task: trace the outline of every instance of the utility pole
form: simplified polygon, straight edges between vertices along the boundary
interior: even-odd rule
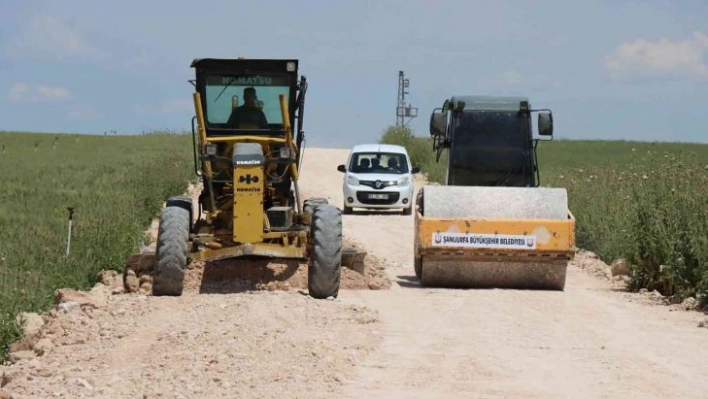
[[[398,86],[398,95],[396,127],[405,127],[410,121],[410,119],[417,117],[418,109],[417,107],[412,107],[411,104],[407,104],[405,97],[409,92],[405,90],[409,87],[409,79],[405,78],[403,71],[399,71]]]

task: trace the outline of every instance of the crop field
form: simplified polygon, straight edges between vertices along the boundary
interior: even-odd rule
[[[166,196],[183,193],[189,181],[194,178],[191,135],[153,134],[138,136],[93,136],[60,134],[0,133],[0,295],[0,363],[6,354],[7,344],[17,338],[19,332],[14,323],[17,313],[25,311],[42,312],[52,304],[54,290],[66,287],[86,289],[93,285],[97,272],[103,269],[121,269],[127,257],[139,247],[143,239],[143,231],[157,215]],[[69,257],[66,256],[68,231],[68,207],[75,207]]]
[[[704,304],[708,302],[708,145],[696,144],[656,143],[620,141],[577,141],[556,140],[540,142],[538,146],[539,166],[542,186],[564,187],[568,190],[569,206],[577,220],[576,239],[578,247],[596,252],[606,263],[622,257],[632,262],[630,289],[655,289],[667,296],[675,296],[677,300],[688,297],[698,297]],[[431,141],[426,137],[413,137],[409,131],[390,128],[382,134],[381,142],[405,145],[414,164],[420,165],[431,181],[442,182],[444,170],[445,155],[436,163]]]

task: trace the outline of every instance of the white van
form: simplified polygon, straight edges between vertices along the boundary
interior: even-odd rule
[[[404,215],[412,215],[414,199],[414,189],[413,174],[419,173],[419,168],[411,165],[407,152],[403,146],[382,144],[363,144],[354,146],[351,151],[346,165],[338,165],[337,170],[344,173],[343,190],[344,201],[343,208],[343,213],[350,214],[354,208],[381,209],[401,209]]]

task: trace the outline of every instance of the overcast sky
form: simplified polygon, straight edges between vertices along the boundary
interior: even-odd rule
[[[410,124],[418,135],[426,135],[430,111],[454,94],[528,95],[533,107],[553,109],[556,138],[625,139],[708,142],[708,0],[634,1],[485,1],[459,0],[422,1],[228,0],[170,1],[0,0],[0,130],[100,133],[113,130],[124,134],[162,128],[188,130],[193,112],[191,100],[192,59],[209,57],[298,58],[309,83],[305,120],[308,145],[345,146],[377,140],[385,127],[394,124],[399,69],[410,79],[410,101],[420,114]]]

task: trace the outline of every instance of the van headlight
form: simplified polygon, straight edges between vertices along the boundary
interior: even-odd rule
[[[359,185],[359,181],[356,177],[352,176],[348,176],[347,179],[347,183],[354,186],[358,186]]]
[[[398,186],[408,186],[410,183],[410,178],[407,176],[398,180],[397,183]]]

